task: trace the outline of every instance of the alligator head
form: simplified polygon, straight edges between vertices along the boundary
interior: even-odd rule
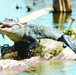
[[[15,42],[20,41],[22,36],[24,35],[22,34],[23,32],[24,25],[23,25],[17,21],[16,21],[12,19],[5,19],[4,21],[0,21],[0,34],[3,34],[8,36],[11,40]]]

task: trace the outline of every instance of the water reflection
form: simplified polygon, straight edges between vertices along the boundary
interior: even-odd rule
[[[62,61],[52,62],[48,62],[40,63],[34,67],[33,67],[30,69],[24,71],[20,71],[14,70],[16,71],[11,70],[13,71],[7,71],[9,70],[0,72],[0,75],[76,75],[76,61],[64,60]]]
[[[64,25],[64,24],[68,22],[67,19],[69,19],[71,17],[71,13],[55,13],[54,12],[53,17],[54,28],[59,28],[61,30],[62,29],[64,29],[68,26]],[[57,24],[58,24],[58,25],[57,26]]]
[[[27,71],[26,75],[55,75],[56,74],[56,75],[72,75],[72,73],[70,73],[70,71],[71,69],[75,69],[75,67],[73,65],[75,65],[75,62],[74,61],[52,62],[51,63],[47,63],[42,65],[43,66],[35,67],[29,70],[29,71]],[[71,71],[72,72],[75,70]],[[74,74],[74,73],[73,74]]]

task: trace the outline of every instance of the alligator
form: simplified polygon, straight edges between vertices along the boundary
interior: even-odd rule
[[[37,40],[41,37],[42,38],[48,38],[63,42],[64,44],[65,42],[65,45],[72,49],[75,53],[76,51],[76,45],[75,41],[71,39],[71,38],[60,31],[52,28],[50,27],[45,26],[41,25],[37,25],[29,24],[31,25],[26,24],[26,25],[23,24],[18,21],[11,19],[5,19],[4,21],[0,21],[0,34],[3,34],[8,36],[11,40],[15,42],[24,41],[24,42],[29,41],[30,43],[28,47],[26,49],[28,53],[27,52],[28,55],[28,57],[31,49],[32,48],[37,44],[39,40]]]

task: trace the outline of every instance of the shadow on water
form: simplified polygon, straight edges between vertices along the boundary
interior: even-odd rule
[[[58,28],[61,29],[59,30],[64,29],[68,27],[67,25],[63,25],[69,21],[66,20],[70,19],[71,15],[71,13],[53,13],[53,20],[54,28]]]

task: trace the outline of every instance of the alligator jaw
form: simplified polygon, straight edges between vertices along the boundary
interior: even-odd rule
[[[0,29],[1,28],[11,28],[13,26],[5,25],[1,25]]]
[[[12,19],[7,19],[7,17],[4,21],[0,21],[0,33],[2,33],[6,32],[10,33],[14,25],[18,23],[16,21]]]
[[[3,34],[9,37],[12,41],[17,42],[22,40],[20,34],[17,33],[19,33],[21,29],[18,22],[11,19],[5,19],[4,21],[0,21],[0,34]],[[21,34],[22,34],[22,33],[21,32]]]
[[[7,17],[4,21],[0,21],[0,25],[4,25],[0,28],[5,28],[5,27],[9,28],[13,26],[13,24],[17,23],[12,19],[7,19]]]
[[[11,30],[13,26],[7,25],[9,24],[4,24],[0,22],[0,33],[2,34],[6,34],[8,31],[8,33],[12,31]]]
[[[0,28],[7,28],[5,27],[9,28],[13,27],[7,23],[8,22],[0,21]]]

